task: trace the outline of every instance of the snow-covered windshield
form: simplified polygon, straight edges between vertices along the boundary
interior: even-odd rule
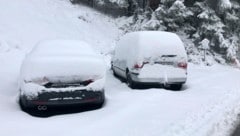
[[[139,54],[138,56],[140,60],[142,60],[148,58],[156,59],[156,58],[169,56],[174,57],[176,56],[186,58],[187,55],[182,42],[179,37],[175,34],[167,32],[142,32],[138,33]]]
[[[33,50],[30,54],[31,57],[39,57],[37,58],[46,57],[55,57],[60,56],[65,57],[78,57],[87,55],[88,56],[97,56],[97,54],[91,47],[91,46],[86,43],[86,42],[74,40],[51,40],[53,41],[48,41],[42,42],[35,46]]]

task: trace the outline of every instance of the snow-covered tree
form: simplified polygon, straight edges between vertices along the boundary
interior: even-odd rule
[[[189,40],[183,40],[187,41],[186,46],[190,45],[192,46],[186,47],[189,56],[193,56],[191,54],[197,55],[201,55],[201,53],[196,53],[201,51],[200,47],[207,38],[209,42],[209,47],[207,50],[207,55],[209,55],[218,62],[224,63],[219,57],[225,58],[228,62],[235,58],[240,58],[240,17],[240,0],[184,0],[160,0],[160,4],[158,8],[154,11],[146,10],[139,10],[142,12],[139,12],[132,17],[134,21],[124,30],[128,31],[149,30],[160,30],[169,31],[177,33],[184,38],[189,38]],[[191,58],[189,59],[194,61],[198,59]],[[187,6],[185,5],[187,2]]]
[[[160,5],[158,9],[155,12],[156,16],[159,20],[163,20],[164,23],[167,28],[168,31],[176,31],[180,28],[185,26],[190,22],[186,21],[194,14],[189,10],[188,10],[186,6],[184,5],[183,1],[179,0],[174,0],[176,1],[166,1],[167,4]],[[169,5],[169,3],[172,3],[172,5]]]
[[[232,6],[232,2],[231,4],[230,0],[206,0],[206,1],[211,8],[220,12],[226,10],[226,9],[230,9]]]

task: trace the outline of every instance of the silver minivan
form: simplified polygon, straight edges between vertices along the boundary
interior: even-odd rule
[[[187,79],[187,55],[185,50],[184,45],[180,38],[174,33],[157,31],[142,31],[136,32],[129,33],[122,37],[117,44],[112,60],[112,68],[114,75],[119,76],[126,79],[128,86],[132,88],[136,88],[137,84],[159,84],[163,85],[168,88],[175,90],[180,90]]]

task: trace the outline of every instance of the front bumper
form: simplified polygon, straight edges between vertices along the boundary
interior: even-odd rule
[[[64,106],[77,105],[96,104],[100,104],[104,102],[105,96],[104,92],[103,90],[99,91],[78,90],[74,91],[64,92],[43,92],[34,97],[30,97],[25,95],[19,96],[21,97],[20,99],[24,107],[32,108],[39,105],[52,106]]]

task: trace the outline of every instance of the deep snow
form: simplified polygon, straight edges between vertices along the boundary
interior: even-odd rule
[[[78,89],[95,90],[103,90],[105,82],[106,67],[103,56],[100,55],[99,52],[95,52],[92,48],[88,43],[82,41],[72,40],[56,40],[52,41],[46,41],[35,46],[33,50],[29,53],[23,61],[21,68],[20,76],[19,80],[20,80],[21,93],[28,95],[36,95],[44,90],[45,92],[52,91],[57,92],[70,90],[70,91]],[[84,87],[66,88],[62,89],[45,88],[44,85],[49,82],[53,83],[70,82],[82,82],[89,80],[95,81]]]
[[[18,78],[21,62],[27,51],[40,41],[48,39],[75,39],[84,40],[94,45],[95,49],[104,55],[111,51],[114,45],[115,41],[121,33],[115,25],[116,21],[86,7],[80,6],[73,6],[66,0],[17,0],[13,1],[5,0],[0,0],[0,7],[0,65],[0,135],[17,136],[40,136],[44,135],[73,136],[90,136],[94,135],[103,136],[157,136],[161,135],[166,136],[226,136],[232,129],[238,113],[240,113],[240,78],[240,70],[226,66],[216,65],[209,67],[194,65],[190,64],[187,84],[184,87],[183,91],[172,91],[161,89],[156,89],[132,90],[119,80],[113,77],[110,70],[107,74],[106,93],[107,103],[102,109],[91,111],[73,114],[53,116],[48,118],[41,118],[33,117],[26,113],[20,110],[17,100],[18,92],[17,88],[18,84]],[[105,56],[107,62],[109,62],[109,56]]]

